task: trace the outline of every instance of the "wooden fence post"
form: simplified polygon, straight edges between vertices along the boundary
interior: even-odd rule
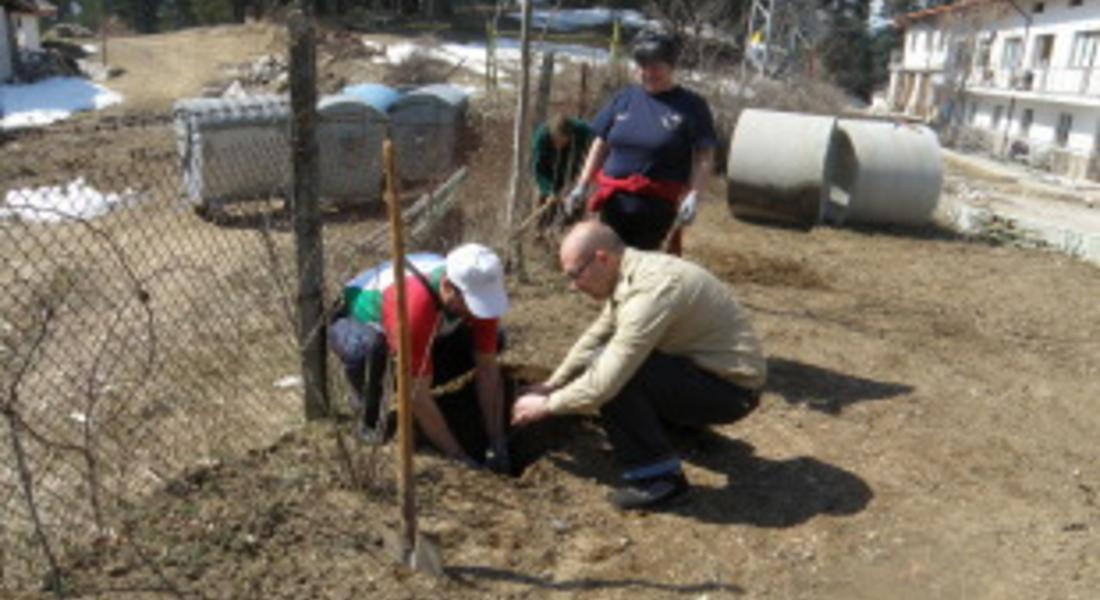
[[[530,84],[530,27],[532,11],[531,2],[525,2],[522,10],[521,38],[520,85],[517,97],[517,109],[515,119],[513,146],[514,150],[510,199],[507,212],[508,231],[514,231],[523,220],[525,210],[530,203],[526,190],[528,182],[527,146],[528,138],[527,133]],[[522,241],[518,236],[514,236],[511,243],[510,262],[522,282],[526,278]]]
[[[551,94],[555,55],[554,51],[545,51],[543,55],[537,91],[533,123],[537,126],[546,121]]]
[[[577,117],[584,119],[587,112],[587,104],[589,72],[589,64],[585,62],[581,64],[578,104],[577,109]]]
[[[298,276],[298,341],[304,388],[304,406],[306,418],[312,420],[327,416],[328,412],[324,308],[324,265],[322,225],[319,207],[319,169],[316,133],[316,59],[313,21],[298,4],[291,13],[288,23],[290,38],[290,71],[292,170],[292,199]]]

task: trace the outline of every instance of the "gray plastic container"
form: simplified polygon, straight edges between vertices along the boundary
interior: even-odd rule
[[[343,204],[373,203],[380,200],[382,175],[381,154],[389,119],[386,115],[361,98],[345,95],[324,97],[318,104],[319,123],[317,132],[320,168],[320,194],[325,198]]]
[[[421,181],[446,178],[456,165],[458,140],[465,117],[469,97],[466,92],[454,86],[442,84],[435,84],[411,90],[390,106],[389,112],[399,176],[406,181]]]
[[[230,99],[201,98],[180,100],[174,104],[173,111],[185,195],[188,200],[197,204],[217,206],[230,201],[287,195],[291,180],[289,117],[290,110],[288,98],[277,96],[256,96]]]

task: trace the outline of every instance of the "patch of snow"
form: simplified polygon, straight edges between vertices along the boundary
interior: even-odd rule
[[[13,189],[8,191],[4,199],[4,206],[0,206],[0,219],[13,218],[43,223],[56,223],[69,219],[89,219],[94,218],[131,203],[137,198],[137,194],[129,188],[122,193],[103,193],[86,184],[84,178],[81,177],[64,186],[54,186]]]
[[[62,77],[54,77],[31,84],[21,85],[0,85],[0,129],[10,129],[25,127],[46,125],[66,118],[75,112],[101,109],[122,101],[122,96],[104,87],[80,78]]]
[[[622,27],[636,29],[655,28],[659,26],[659,22],[647,19],[643,14],[636,10],[616,10],[605,8],[592,8],[586,9],[532,10],[532,27],[536,29],[544,29],[557,32],[569,32],[584,28],[590,28],[610,25],[614,20],[619,20]],[[510,20],[520,21],[523,13],[516,11],[506,15]]]
[[[421,46],[414,43],[403,43],[387,46],[385,56],[375,57],[375,62],[392,64],[402,62],[415,52],[420,51],[432,57],[483,75],[485,71],[486,44],[482,42],[450,43],[437,46]],[[607,49],[576,44],[546,43],[532,41],[531,48],[533,53],[552,51],[567,60],[598,61],[609,61],[609,53]],[[517,66],[521,58],[520,41],[508,38],[498,38],[496,50],[496,58],[500,66]]]
[[[299,375],[289,375],[281,378],[273,383],[273,387],[277,389],[286,389],[299,388],[303,386],[304,382],[303,378]]]

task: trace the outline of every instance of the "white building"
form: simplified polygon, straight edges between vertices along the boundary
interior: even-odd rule
[[[42,47],[39,22],[40,18],[56,15],[56,8],[45,0],[0,0],[0,83],[15,79],[19,52],[39,51]]]
[[[982,133],[995,152],[1022,157],[1069,176],[1100,178],[1100,22],[1100,0],[962,0],[956,4],[907,14],[896,20],[905,30],[903,53],[893,61],[887,99],[891,110],[929,121],[966,127]]]

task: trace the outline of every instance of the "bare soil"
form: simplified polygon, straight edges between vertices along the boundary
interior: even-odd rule
[[[726,280],[753,314],[769,355],[770,381],[760,409],[743,422],[680,440],[695,490],[687,506],[643,515],[619,515],[602,500],[617,471],[601,434],[593,422],[562,420],[515,434],[517,453],[526,468],[518,479],[468,471],[422,452],[417,473],[422,528],[440,538],[448,575],[439,580],[392,565],[382,545],[383,535],[397,524],[391,450],[354,447],[343,423],[308,426],[241,460],[191,472],[131,512],[118,541],[70,562],[69,581],[78,589],[163,589],[168,586],[217,598],[384,597],[617,597],[918,598],[1089,598],[1100,585],[1098,415],[1100,348],[1090,325],[1100,321],[1100,271],[1056,254],[964,242],[938,231],[813,230],[807,233],[731,220],[722,204],[722,184],[715,181],[699,222],[688,235],[687,254]],[[596,308],[566,289],[545,248],[528,246],[529,282],[511,284],[516,307],[506,320],[514,344],[506,357],[512,363],[551,369]],[[499,199],[506,186],[507,135],[499,122],[473,157],[466,201]],[[481,218],[467,222],[467,237],[484,240],[494,225]]]
[[[686,243],[686,255],[725,279],[753,316],[769,357],[769,381],[760,409],[740,423],[679,439],[695,489],[687,505],[648,514],[619,514],[602,500],[617,471],[602,434],[593,422],[579,419],[552,421],[514,435],[523,474],[513,479],[469,471],[422,451],[416,460],[421,529],[438,537],[448,573],[438,580],[393,564],[382,544],[398,520],[392,447],[369,449],[354,445],[344,421],[309,425],[235,461],[192,470],[127,513],[115,540],[67,556],[66,584],[107,597],[154,597],[177,592],[215,598],[540,598],[544,597],[653,598],[1093,598],[1100,587],[1100,338],[1100,270],[1057,254],[963,241],[941,230],[816,229],[808,232],[738,222],[726,213],[723,182],[716,180]],[[567,290],[550,250],[533,243],[527,247],[529,278],[510,282],[515,307],[505,320],[512,343],[505,360],[531,372],[552,368],[595,312],[595,305]],[[506,119],[483,117],[463,196],[468,208],[464,236],[500,243],[511,136]],[[354,224],[334,224],[331,230],[349,235]]]
[[[124,69],[122,75],[105,84],[125,97],[120,108],[128,111],[143,110],[166,111],[176,99],[200,95],[204,85],[219,78],[224,67],[273,53],[285,57],[286,47],[283,30],[267,24],[259,23],[241,26],[205,27],[158,35],[130,36],[107,39],[108,64]]]

